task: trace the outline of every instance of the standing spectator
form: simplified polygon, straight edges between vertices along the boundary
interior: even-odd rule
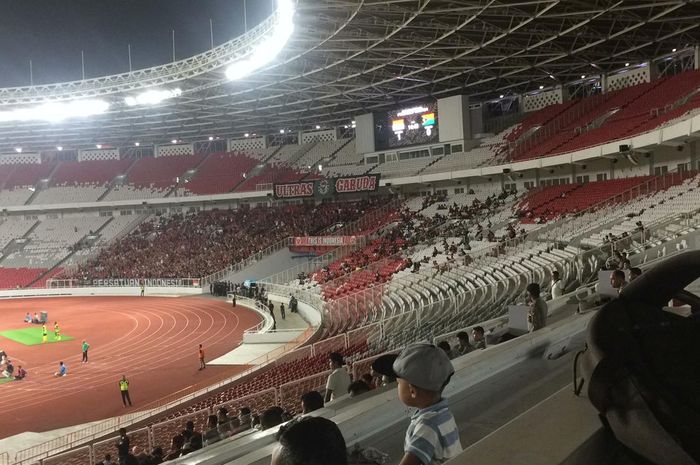
[[[58,372],[54,373],[54,376],[57,377],[63,377],[67,375],[67,367],[62,360],[59,363],[59,368]]]
[[[284,321],[286,318],[285,307],[284,303],[281,303],[280,309],[281,317]]]
[[[231,418],[229,418],[228,414],[228,410],[224,407],[220,407],[217,412],[217,428],[219,432],[222,437],[226,437],[230,435],[232,430]]]
[[[167,453],[163,459],[165,461],[172,460],[176,458],[180,457],[182,448],[184,444],[185,440],[183,434],[177,434],[172,437],[171,442],[170,450],[168,454]]]
[[[552,274],[551,290],[552,300],[562,296],[564,293],[564,287],[559,275],[559,273],[556,269]]]
[[[475,326],[472,330],[472,336],[474,343],[473,345],[474,349],[486,349],[485,329],[481,326]]]
[[[234,293],[232,297],[232,307],[236,307],[236,294]]]
[[[303,417],[298,420],[290,422],[279,429],[276,437],[279,444],[273,451],[271,465],[347,465],[348,461],[345,441],[337,425],[330,420],[320,417]]]
[[[535,283],[530,283],[526,288],[528,295],[530,308],[528,314],[529,331],[532,332],[544,328],[546,324],[548,312],[548,308],[546,302],[542,299],[540,294],[541,292],[539,284]]]
[[[324,402],[323,398],[319,392],[314,390],[306,393],[301,396],[302,414],[306,414],[313,411],[323,408]]]
[[[202,344],[199,344],[198,352],[198,356],[200,365],[199,370],[202,370],[206,368],[205,357],[203,346]]]
[[[126,433],[126,428],[119,428],[119,436],[116,442],[116,446],[118,454],[119,465],[127,465],[127,458],[130,454],[130,439]]]
[[[207,429],[204,434],[204,444],[209,445],[213,444],[221,440],[222,438],[221,434],[218,428],[219,424],[217,415],[209,415],[207,423]]]
[[[126,378],[124,374],[119,382],[119,386],[122,400],[125,408],[128,400],[128,405],[132,407],[132,402],[130,398],[129,389],[129,382],[127,378]]]
[[[82,345],[82,363],[88,363],[88,350],[90,346],[85,340],[83,340]]]
[[[140,289],[140,295],[141,297],[145,296],[145,280],[141,282]]]
[[[343,356],[340,353],[334,352],[329,355],[329,361],[330,367],[333,371],[329,376],[326,385],[325,403],[331,401],[338,397],[346,394],[351,381],[350,376],[344,366]]]
[[[379,367],[383,374],[397,378],[399,399],[407,406],[420,409],[412,416],[406,433],[404,445],[404,457],[399,464],[404,465],[434,464],[442,463],[456,456],[462,449],[456,423],[446,401],[442,396],[442,392],[454,373],[452,365],[444,351],[430,344],[416,343],[406,347],[394,361],[392,365]]]

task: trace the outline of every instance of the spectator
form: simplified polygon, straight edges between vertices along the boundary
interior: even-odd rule
[[[17,371],[15,375],[15,380],[20,380],[24,379],[27,375],[27,371],[20,365],[19,364]]]
[[[337,396],[341,396],[346,393],[351,382],[351,379],[349,374],[345,368],[343,358],[341,354],[336,352],[332,352],[329,357],[330,368],[334,371],[329,376],[326,385],[325,403],[334,400]]]
[[[405,405],[419,409],[412,417],[406,433],[404,445],[404,455],[400,465],[413,465],[442,463],[456,456],[462,449],[456,424],[446,400],[442,398],[442,392],[454,373],[452,365],[444,351],[430,344],[418,343],[407,346],[394,361],[391,366],[384,366],[384,374],[390,375],[398,379],[398,397]]]
[[[236,428],[232,430],[232,434],[237,434],[251,429],[252,425],[251,411],[249,407],[243,407],[239,408],[239,414],[238,418],[240,425]]]
[[[119,465],[126,465],[127,460],[130,450],[130,439],[127,434],[125,428],[119,428],[119,436],[116,442],[116,446],[118,454]]]
[[[458,342],[458,346],[456,347],[456,351],[459,356],[464,355],[474,350],[474,347],[470,344],[468,332],[460,331],[457,335]]]
[[[564,288],[558,272],[556,270],[552,272],[551,293],[553,299],[561,297],[564,293]]]
[[[319,392],[314,390],[315,391],[310,391],[302,395],[301,400],[302,410],[302,414],[306,414],[313,411],[323,408],[324,402],[323,398]]]
[[[535,283],[530,283],[526,288],[528,295],[530,309],[528,313],[528,321],[529,331],[532,332],[544,328],[546,325],[548,310],[546,302],[542,299],[540,294],[541,292],[539,284]]]
[[[63,377],[67,375],[67,368],[63,361],[60,361],[59,364],[59,368],[57,372],[55,373],[54,374],[55,377]]]
[[[454,358],[454,355],[451,347],[448,341],[444,340],[437,344],[437,348],[438,347],[442,350],[443,350],[450,360]]]
[[[232,431],[232,427],[231,420],[228,416],[228,410],[224,407],[220,407],[217,412],[217,428],[221,436],[225,437],[230,435]],[[240,424],[237,425],[240,426]]]
[[[163,461],[163,451],[161,447],[155,447],[152,451],[149,458],[148,465],[157,465],[162,463]]]
[[[218,428],[218,415],[209,415],[207,422],[207,428],[203,438],[204,445],[208,445],[213,444],[217,442],[222,439],[221,434]]]
[[[642,271],[640,268],[636,267],[632,267],[631,269],[630,267],[630,282],[634,280],[642,275]]]
[[[358,380],[351,383],[348,388],[348,393],[351,398],[365,393],[370,391],[370,387],[362,380]]]
[[[266,430],[279,425],[284,422],[283,415],[284,412],[282,408],[278,406],[274,406],[269,408],[262,413],[260,417],[261,430]]]
[[[391,365],[398,355],[394,354],[386,354],[379,357],[372,363],[371,368],[371,374],[381,377],[380,385],[385,386],[394,382],[396,382],[396,378],[387,373],[391,373],[391,371],[384,368]]]
[[[177,434],[172,437],[170,451],[164,458],[163,460],[166,461],[172,460],[176,458],[180,457],[182,448],[185,442],[185,437],[181,434]]]
[[[5,367],[2,372],[2,376],[6,378],[12,378],[14,375],[14,366],[11,361],[11,360],[7,359]]]
[[[347,453],[344,439],[338,427],[331,421],[322,417],[303,417],[281,427],[277,435],[278,445],[272,453],[271,465],[347,465]]]
[[[366,373],[361,376],[361,380],[365,382],[370,389],[374,389],[376,388],[375,381],[371,374],[370,373]]]
[[[473,347],[477,350],[482,349],[482,350],[486,348],[486,344],[485,331],[482,326],[475,326],[472,330],[472,337],[474,342]]]
[[[623,270],[614,270],[611,275],[610,279],[610,283],[612,287],[618,291],[619,295],[627,284],[625,274]]]
[[[104,459],[101,461],[96,464],[98,465],[117,465],[111,459],[111,454],[108,453],[104,455]]]

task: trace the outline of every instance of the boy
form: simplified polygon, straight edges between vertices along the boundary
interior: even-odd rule
[[[451,362],[443,350],[429,343],[416,343],[408,346],[391,363],[392,355],[383,356],[383,361],[373,368],[383,375],[396,378],[398,382],[398,397],[406,406],[418,408],[417,412],[413,415],[405,437],[404,448],[405,454],[399,465],[429,465],[440,464],[456,456],[462,449],[455,420],[448,407],[446,400],[442,398],[442,391],[448,383],[454,372]]]

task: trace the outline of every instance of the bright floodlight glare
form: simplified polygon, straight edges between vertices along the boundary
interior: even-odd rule
[[[102,100],[90,100],[79,100],[64,102],[49,102],[37,106],[17,109],[8,111],[0,111],[0,122],[25,121],[32,121],[36,120],[40,121],[57,122],[72,118],[86,117],[105,113],[109,108],[109,103]]]
[[[672,51],[673,52],[675,53],[677,50],[676,48],[673,48]]]
[[[62,146],[58,146],[55,148],[59,151],[63,151],[63,147]]]
[[[97,144],[96,147],[98,149],[102,149],[103,146],[101,144]]]
[[[316,125],[315,127],[317,130],[321,129],[321,126],[320,125]]]
[[[502,94],[498,97],[502,99],[504,98],[504,95]]]
[[[284,129],[280,129],[280,134],[284,134],[285,132],[285,130]]]
[[[182,93],[181,89],[178,88],[170,90],[149,90],[140,94],[135,97],[131,96],[125,98],[125,102],[128,106],[145,105],[156,105],[168,99],[181,95]]]
[[[249,133],[245,133],[244,136],[245,137],[247,138],[251,135]]]
[[[239,80],[251,74],[272,62],[285,46],[294,31],[294,9],[293,0],[278,0],[278,5],[276,13],[277,17],[277,22],[272,33],[253,48],[245,59],[235,62],[228,67],[226,71],[226,75],[229,80]]]
[[[545,89],[544,88],[544,85],[540,85],[539,88],[541,90]]]
[[[215,140],[214,139],[214,137],[213,136],[209,136],[208,140],[211,141]]]
[[[16,149],[15,147],[15,151],[18,153],[22,153],[22,149],[21,147],[17,147]]]
[[[581,79],[585,79],[586,77],[586,75],[581,75]]]
[[[177,144],[178,140],[176,139],[172,139],[174,140],[171,140],[172,145],[173,144]]]
[[[629,67],[630,63],[628,61],[626,64],[625,62],[625,67]]]
[[[140,145],[140,142],[135,142],[134,146],[135,145],[137,147],[141,146]]]

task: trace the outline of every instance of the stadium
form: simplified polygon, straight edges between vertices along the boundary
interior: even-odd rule
[[[141,31],[144,44],[154,40],[147,32],[182,24],[195,35],[169,37],[164,56],[132,64],[132,43],[118,65],[106,48],[99,69],[64,72],[38,70],[30,60],[27,79],[0,75],[0,403],[0,465],[184,464],[353,463],[672,464],[700,463],[697,329],[700,283],[700,4],[692,1],[595,1],[310,0],[155,2],[113,7],[115,30],[88,15],[75,17],[76,28],[62,27],[60,35],[101,44],[119,29]],[[446,398],[456,428],[451,445],[423,458],[403,443],[425,394],[401,363],[416,346],[449,361],[450,374],[437,382],[440,403]],[[283,436],[310,418],[329,419],[345,441],[342,460],[295,461]],[[46,4],[46,11],[33,11],[37,26],[61,20]],[[4,50],[30,38],[11,32],[0,43]],[[303,441],[319,451],[333,442],[310,436]],[[417,375],[426,384],[435,376],[435,361]],[[21,23],[22,14],[9,8],[7,21]]]

